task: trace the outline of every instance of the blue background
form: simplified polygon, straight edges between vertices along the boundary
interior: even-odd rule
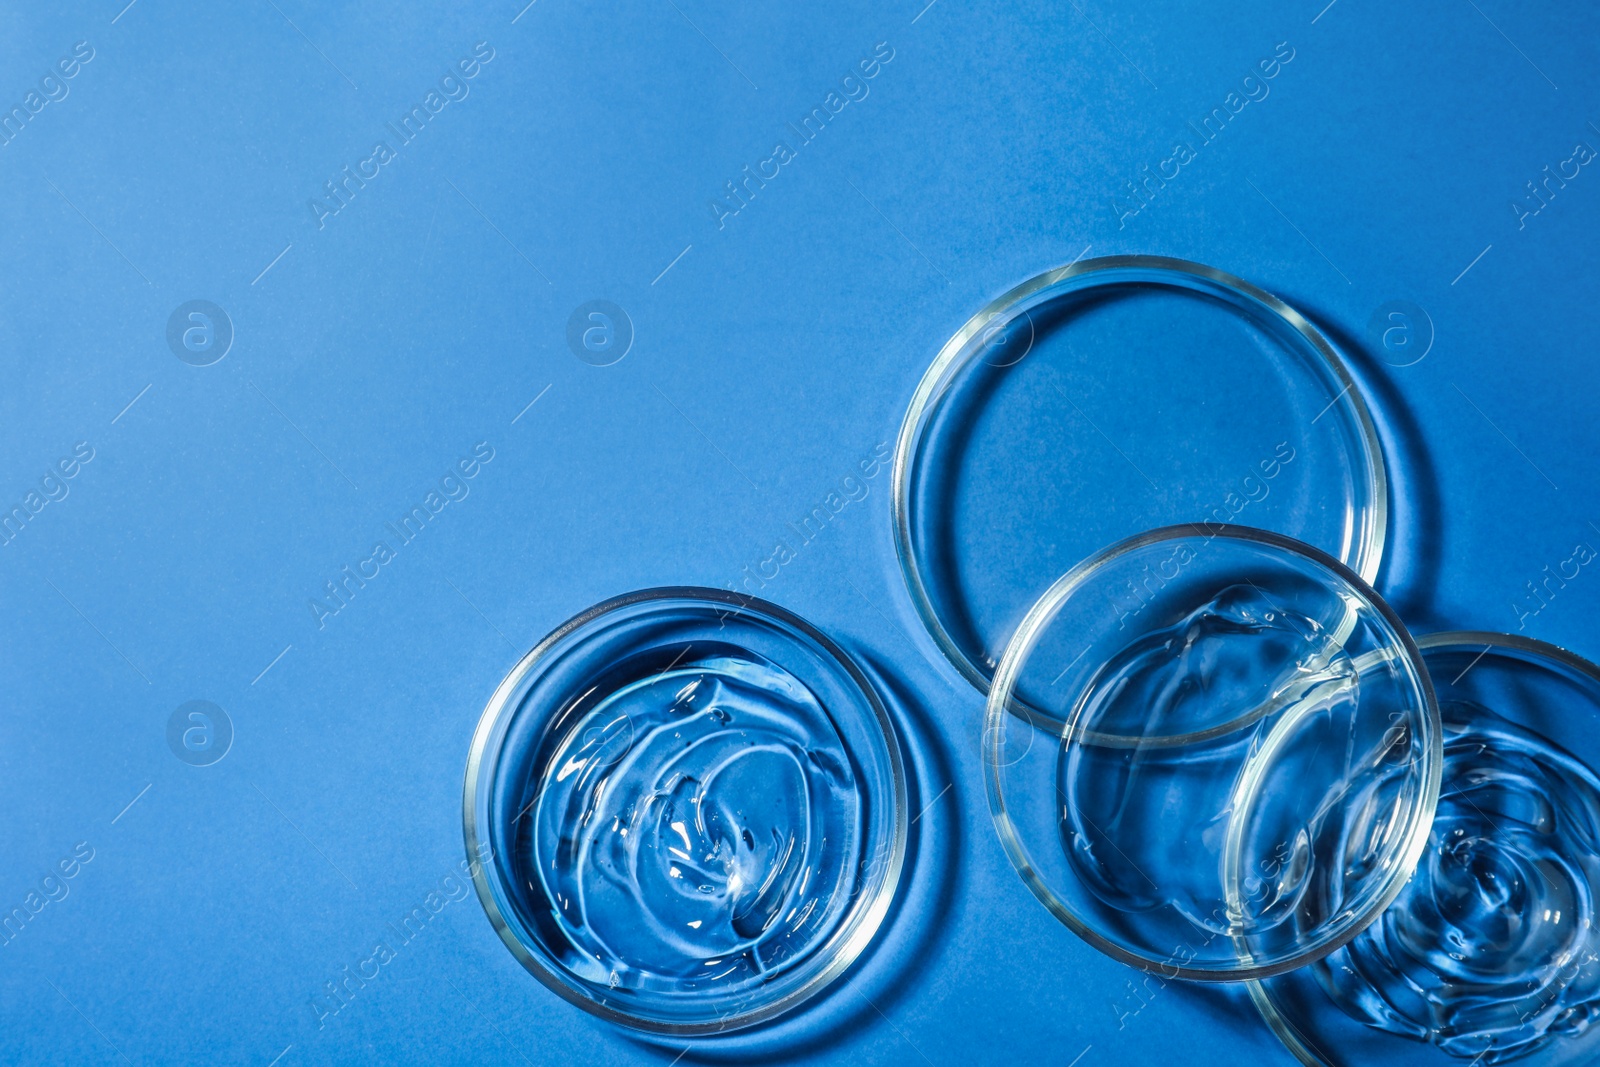
[[[460,781],[472,727],[496,682],[537,638],[590,603],[645,585],[732,583],[896,429],[915,384],[939,345],[977,308],[1021,279],[1084,254],[1151,253],[1201,260],[1254,281],[1309,313],[1347,348],[1382,429],[1394,479],[1393,543],[1381,587],[1415,628],[1517,629],[1600,658],[1600,575],[1585,567],[1534,614],[1524,585],[1599,539],[1594,286],[1600,176],[1587,166],[1521,227],[1511,203],[1583,141],[1600,147],[1595,13],[1497,0],[1118,5],[951,1],[747,7],[714,0],[467,2],[427,11],[260,0],[231,3],[6,4],[0,45],[0,104],[9,109],[83,39],[95,56],[0,152],[0,505],[15,507],[78,441],[95,455],[1,552],[0,910],[18,906],[80,841],[94,856],[0,951],[0,1060],[23,1063],[487,1063],[734,1061],[921,1063],[1290,1062],[1246,1006],[1224,991],[1145,987],[1054,923],[1010,871],[989,826],[976,750],[982,700],[937,656],[903,593],[890,539],[886,473],[760,591],[836,636],[875,668],[904,720],[918,783],[917,847],[902,904],[865,964],[797,1019],[731,1044],[640,1041],[595,1021],[544,991],[498,942],[474,897],[451,903],[337,1014],[320,1021],[310,1002],[461,862]],[[481,440],[496,455],[419,536],[320,628],[307,604]],[[321,229],[310,204],[482,40],[495,58]],[[1135,216],[1120,219],[1115,199],[1282,42],[1295,51],[1269,87]],[[894,59],[736,215],[718,220],[709,204],[884,41]],[[205,368],[179,361],[165,340],[168,315],[191,298],[222,305],[237,331],[227,358]],[[637,337],[620,363],[595,368],[567,348],[568,315],[597,297],[626,308]],[[193,768],[167,748],[168,716],[195,698],[223,706],[236,734],[221,762]],[[1424,307],[1437,334],[1421,363],[1391,368],[1366,324],[1391,299]]]

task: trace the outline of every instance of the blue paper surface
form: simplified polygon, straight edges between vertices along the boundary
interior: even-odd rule
[[[1134,6],[950,0],[751,8],[708,0],[466,3],[423,8],[255,0],[229,5],[117,0],[7,7],[0,42],[0,508],[0,644],[6,692],[0,741],[0,909],[23,911],[0,939],[0,1061],[11,1063],[524,1063],[817,1062],[1290,1063],[1246,1003],[1223,991],[1162,986],[1100,956],[1049,917],[1011,871],[992,833],[976,751],[983,702],[930,644],[902,586],[890,535],[886,472],[756,590],[836,636],[875,671],[905,724],[919,808],[908,885],[878,944],[847,981],[788,1023],[727,1043],[642,1041],[585,1016],[538,985],[501,945],[474,898],[440,889],[462,861],[461,779],[472,728],[497,681],[542,634],[591,603],[646,585],[739,585],[772,558],[776,540],[888,442],[932,354],[972,312],[1023,278],[1086,254],[1151,253],[1201,261],[1251,280],[1305,311],[1346,350],[1384,436],[1394,492],[1389,558],[1379,586],[1414,628],[1519,630],[1600,658],[1600,570],[1567,562],[1600,540],[1594,235],[1600,218],[1600,94],[1592,10],[1491,0]],[[431,917],[372,978],[346,982],[417,906]],[[207,766],[177,758],[187,729],[229,742]]]

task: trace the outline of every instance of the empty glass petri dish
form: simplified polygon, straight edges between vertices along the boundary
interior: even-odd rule
[[[1380,444],[1360,392],[1328,340],[1295,309],[1243,280],[1196,263],[1147,255],[1089,259],[1030,278],[982,309],[946,342],[916,389],[897,439],[892,502],[897,553],[912,600],[935,642],[957,670],[982,692],[1022,616],[1051,582],[1100,547],[1141,531],[1181,522],[1232,523],[1273,530],[1321,548],[1371,582],[1382,560],[1388,493]]]
[[[680,1036],[732,1031],[789,1011],[820,991],[860,954],[884,918],[900,878],[907,832],[906,783],[896,729],[867,678],[840,648],[804,621],[777,606],[720,590],[666,587],[601,603],[561,626],[523,659],[495,691],[476,730],[464,786],[465,838],[479,897],[500,937],[530,972],[559,995],[601,1017],[636,1029]]]
[[[1401,622],[1361,578],[1327,554],[1276,534],[1234,526],[1185,525],[1148,532],[1107,547],[1069,571],[1031,608],[1001,660],[988,700],[982,749],[991,815],[1009,859],[1034,894],[1070,929],[1116,959],[1169,977],[1236,981],[1280,973],[1316,960],[1362,931],[1400,891],[1427,839],[1440,784],[1440,729],[1437,705],[1419,654]]]
[[[1600,779],[1600,668],[1559,648],[1516,635],[1459,632],[1430,635],[1417,640],[1437,689],[1444,730],[1443,780],[1431,834],[1414,876],[1380,918],[1348,944],[1304,970],[1251,985],[1252,996],[1274,1030],[1304,1064],[1335,1066],[1380,1063],[1402,1067],[1515,1064],[1537,1067],[1594,1063],[1600,1054]]]

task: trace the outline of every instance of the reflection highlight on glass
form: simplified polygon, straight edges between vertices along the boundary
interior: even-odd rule
[[[1509,635],[1443,634],[1419,641],[1438,689],[1445,741],[1442,786],[1430,836],[1413,876],[1379,919],[1343,947],[1306,969],[1252,986],[1252,996],[1270,1024],[1304,1063],[1342,1066],[1379,1061],[1405,1067],[1447,1063],[1559,1065],[1593,1062],[1600,1040],[1600,932],[1596,912],[1600,874],[1600,780],[1592,768],[1600,719],[1600,669],[1552,646]]]
[[[463,813],[467,850],[495,857],[474,879],[485,912],[511,953],[550,990],[602,1018],[651,1033],[685,1036],[730,1033],[791,1011],[828,986],[866,947],[890,909],[906,856],[908,788],[895,724],[869,680],[848,654],[803,620],[775,605],[721,590],[682,587],[639,591],[598,605],[564,624],[532,650],[502,682],[480,720],[467,766]]]
[[[1600,1014],[1600,933],[1595,924],[1595,888],[1600,878],[1600,785],[1592,771],[1550,742],[1469,701],[1443,705],[1446,733],[1444,781],[1429,845],[1411,882],[1381,918],[1339,953],[1317,964],[1317,978],[1330,997],[1353,1018],[1384,1030],[1434,1044],[1447,1054],[1488,1064],[1507,1063],[1562,1037],[1582,1034]]]
[[[1231,982],[1290,970],[1326,955],[1378,916],[1401,887],[1425,841],[1439,778],[1439,720],[1420,657],[1388,607],[1352,571],[1308,546],[1257,529],[1198,525],[1165,528],[1119,542],[1071,570],[1031,610],[1001,663],[988,707],[984,752],[991,811],[1012,863],[1035,894],[1066,925],[1115,958],[1166,976]]]

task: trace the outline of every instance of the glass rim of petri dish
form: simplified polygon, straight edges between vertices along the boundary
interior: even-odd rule
[[[1360,455],[1351,464],[1352,470],[1364,473],[1363,500],[1346,502],[1356,516],[1346,534],[1349,545],[1343,563],[1369,583],[1376,581],[1387,540],[1388,482],[1381,441],[1358,384],[1331,343],[1305,316],[1275,296],[1242,279],[1207,265],[1177,258],[1138,254],[1107,256],[1081,260],[1037,274],[1008,290],[975,313],[946,341],[919,382],[900,427],[893,456],[890,503],[896,553],[911,600],[930,637],[956,670],[981,693],[988,693],[993,676],[964,649],[942,617],[929,586],[929,568],[918,553],[916,526],[918,466],[932,436],[929,431],[956,378],[985,353],[982,340],[1021,316],[1063,297],[1114,286],[1139,285],[1215,297],[1244,317],[1280,324],[1277,339],[1296,338],[1292,349],[1312,375],[1324,379],[1331,397],[1325,412],[1346,411]]]
[[[1098,950],[1127,965],[1165,977],[1207,982],[1249,982],[1292,971],[1336,951],[1376,920],[1401,892],[1427,845],[1440,792],[1443,759],[1442,722],[1433,686],[1415,640],[1401,619],[1365,579],[1330,554],[1282,534],[1239,525],[1187,523],[1162,527],[1123,539],[1075,565],[1035,602],[1004,652],[987,697],[981,747],[986,794],[994,827],[1009,861],[1032,893],[1058,921]],[[1003,772],[1015,761],[1008,758],[1006,724],[1021,719],[1034,729],[1057,737],[1059,743],[1121,748],[1141,743],[1138,737],[1096,733],[1032,709],[1023,715],[1013,690],[1035,644],[1065,601],[1108,565],[1148,546],[1184,538],[1230,539],[1302,557],[1332,572],[1383,619],[1417,683],[1424,723],[1430,733],[1421,746],[1421,790],[1407,814],[1405,830],[1392,851],[1386,878],[1362,912],[1334,935],[1315,940],[1293,957],[1253,964],[1245,947],[1240,945],[1239,967],[1196,967],[1132,950],[1100,933],[1048,884],[1011,816]],[[1157,746],[1174,746],[1208,739],[1216,730],[1156,737]],[[1354,623],[1349,613],[1334,639],[1342,644]]]
[[[1473,630],[1438,631],[1414,637],[1421,653],[1456,650],[1466,655],[1475,651],[1480,659],[1491,652],[1512,655],[1527,661],[1545,660],[1580,676],[1592,683],[1600,697],[1600,665],[1556,644],[1518,634]],[[1270,988],[1260,979],[1248,981],[1247,988],[1252,1002],[1263,1019],[1289,1052],[1306,1067],[1332,1067],[1330,1060],[1317,1054],[1312,1045],[1274,1000]],[[1351,1025],[1361,1025],[1357,1020],[1351,1020]]]
[[[606,1021],[643,1033],[679,1037],[710,1036],[743,1030],[790,1013],[825,990],[858,959],[873,940],[889,912],[904,873],[909,837],[908,782],[898,729],[872,682],[846,651],[809,622],[777,604],[724,589],[690,586],[660,586],[634,591],[602,601],[562,623],[523,656],[496,687],[475,727],[465,772],[462,807],[464,841],[476,894],[494,929],[511,953],[539,982],[565,1000]],[[850,889],[849,904],[827,937],[806,952],[809,974],[773,1000],[748,995],[739,1007],[706,1020],[661,1018],[629,1009],[615,997],[608,999],[544,951],[511,901],[508,882],[512,873],[491,850],[495,832],[494,793],[501,787],[510,727],[520,714],[548,720],[565,712],[566,705],[538,710],[527,705],[530,690],[552,659],[571,652],[617,612],[670,605],[675,602],[719,612],[719,626],[730,628],[759,621],[780,635],[787,628],[812,647],[807,651],[868,710],[865,733],[872,743],[880,743],[888,772],[889,795],[875,799],[885,812],[877,821],[882,840],[862,839],[862,851],[877,847],[871,861],[860,860],[856,867],[872,875]],[[823,706],[831,720],[838,709]]]

